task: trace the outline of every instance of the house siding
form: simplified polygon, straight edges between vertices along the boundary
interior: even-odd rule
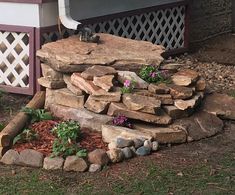
[[[191,5],[190,26],[190,43],[200,42],[209,38],[223,33],[230,32],[232,31],[232,0],[191,0]],[[234,4],[233,7],[235,7]]]

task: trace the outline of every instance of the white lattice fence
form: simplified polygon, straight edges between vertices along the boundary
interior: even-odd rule
[[[101,22],[99,22],[86,25],[91,28],[93,32],[97,32],[108,33],[123,37],[132,39],[149,41],[155,44],[161,44],[165,46],[167,50],[182,48],[184,47],[185,37],[184,38],[185,28],[185,24],[186,6],[182,5],[176,7],[154,11],[144,13],[136,15],[126,16],[121,17],[108,20],[104,20]],[[75,31],[67,30],[63,29],[61,36],[58,32],[53,32],[43,33],[42,38],[42,42],[43,44],[51,41],[55,41],[62,38],[65,38],[76,33]]]
[[[21,88],[29,87],[29,34],[27,33],[18,33],[14,32],[0,31],[0,85],[3,85],[15,87],[23,87]]]

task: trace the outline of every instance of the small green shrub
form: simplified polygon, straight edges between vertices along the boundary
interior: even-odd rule
[[[124,85],[121,89],[122,94],[129,93],[131,93],[133,91],[136,84],[136,82],[132,80],[125,80]]]
[[[52,129],[52,131],[56,136],[57,137],[54,141],[53,146],[53,156],[60,156],[67,157],[67,156],[76,154],[77,155],[80,157],[84,157],[87,155],[86,150],[82,149],[79,147],[77,142],[76,142],[79,136],[80,132],[80,126],[78,122],[72,121],[65,121],[67,122],[62,122]]]
[[[45,120],[52,120],[53,118],[51,114],[52,113],[47,112],[43,109],[34,109],[26,107],[25,107],[21,110],[24,112],[29,115],[31,119],[31,123],[33,123]]]
[[[1,132],[4,128],[5,127],[4,124],[0,123],[0,130]]]
[[[36,140],[40,137],[39,136],[36,132],[31,129],[24,129],[22,133],[16,136],[13,141],[13,145],[17,143],[23,143],[30,142],[34,140]]]
[[[149,83],[169,83],[170,81],[170,76],[169,76],[167,71],[161,70],[163,71],[159,71],[157,67],[156,66],[152,66],[148,65],[146,66],[145,66],[141,69],[139,74],[142,79]]]

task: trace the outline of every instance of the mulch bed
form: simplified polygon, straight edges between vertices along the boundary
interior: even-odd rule
[[[35,123],[29,126],[29,128],[35,131],[39,136],[39,138],[30,142],[24,143],[16,143],[13,147],[13,149],[17,150],[19,152],[25,149],[33,149],[42,153],[46,156],[49,156],[52,152],[53,140],[54,142],[55,137],[51,132],[52,128],[61,121],[57,121],[49,120],[47,121],[43,121]],[[87,129],[81,129],[81,134],[78,141],[81,148],[85,149],[89,152],[94,150],[97,149],[103,149],[107,150],[107,144],[103,142],[101,133],[97,132],[93,132]]]

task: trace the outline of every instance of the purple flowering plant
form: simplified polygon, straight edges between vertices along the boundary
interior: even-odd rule
[[[125,80],[124,84],[123,82],[123,87],[121,89],[122,94],[129,93],[131,93],[133,90],[135,86],[135,81],[131,80],[127,80],[129,79]]]
[[[152,65],[148,65],[146,66],[145,66],[141,69],[139,74],[142,79],[149,83],[169,83],[170,81],[170,74],[169,76],[168,71],[164,70],[158,70],[158,67]]]
[[[133,128],[133,126],[127,117],[123,115],[119,115],[119,116],[114,117],[113,122],[112,120],[113,125],[118,126],[126,127],[131,128]]]

